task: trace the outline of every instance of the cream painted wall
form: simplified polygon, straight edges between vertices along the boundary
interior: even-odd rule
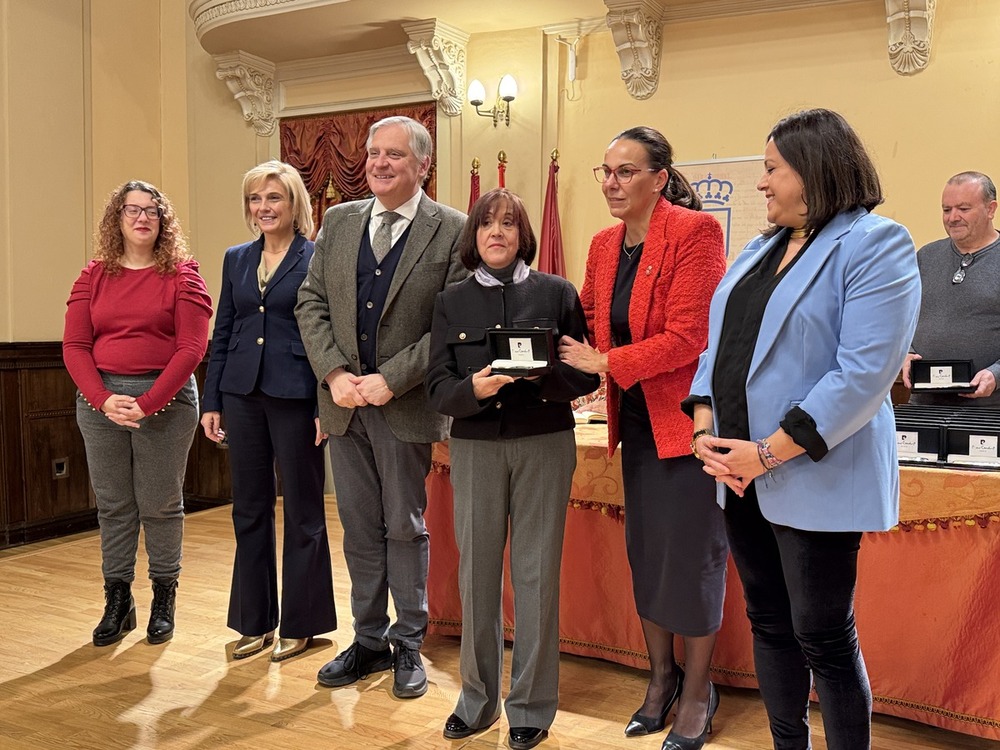
[[[1000,146],[994,138],[994,123],[1000,121],[1000,69],[996,39],[1000,37],[1000,4],[992,0],[964,0],[960,3],[939,3],[930,68],[913,77],[901,77],[892,70],[887,59],[884,5],[872,2],[665,26],[659,88],[651,99],[641,103],[629,97],[619,78],[619,65],[608,31],[587,36],[579,45],[579,101],[564,101],[559,127],[562,170],[560,198],[569,277],[581,284],[589,240],[596,230],[613,222],[588,168],[600,163],[609,138],[626,127],[638,124],[652,125],[668,135],[679,161],[760,154],[769,128],[781,117],[804,107],[825,106],[842,112],[865,140],[881,173],[887,200],[878,210],[908,226],[918,246],[943,235],[939,213],[941,187],[948,176],[966,169],[980,169],[1000,179]]]
[[[9,131],[9,74],[10,70],[7,39],[10,28],[9,9],[9,0],[0,0],[0,342],[11,340],[13,325],[13,278],[11,274],[12,257],[10,215],[7,201],[2,198],[11,194]]]
[[[243,121],[241,109],[224,83],[216,78],[216,64],[198,45],[193,24],[189,18],[185,25],[184,45],[187,52],[186,75],[188,118],[186,123],[171,121],[171,127],[186,126],[187,152],[186,157],[190,212],[185,225],[189,235],[192,250],[201,265],[201,270],[214,300],[221,287],[221,269],[224,252],[228,247],[253,239],[243,220],[241,191],[243,174],[250,168],[268,157],[269,140],[257,136],[252,127]]]
[[[5,199],[0,200],[0,341],[45,341],[61,339],[65,304],[71,283],[92,254],[92,229],[102,213],[107,193],[133,176],[153,182],[172,199],[213,296],[221,284],[221,256],[227,246],[250,238],[241,214],[240,187],[243,172],[268,153],[268,141],[258,137],[242,119],[240,107],[215,75],[215,63],[198,43],[184,4],[171,0],[137,3],[125,0],[0,0],[0,188]]]
[[[99,0],[90,4],[91,78],[90,86],[92,179],[95,224],[100,221],[106,197],[116,188],[129,179],[139,179],[152,183],[170,195],[162,180],[161,133],[161,89],[163,81],[159,59],[161,46],[161,30],[159,14],[150,11],[150,4],[121,0]]]
[[[0,341],[53,339],[61,335],[64,306],[72,280],[77,276],[85,254],[88,217],[86,166],[88,147],[83,132],[88,41],[83,32],[88,3],[83,0],[5,0],[0,8],[3,57],[1,70],[5,127],[0,145],[4,192],[2,198],[5,213],[0,240],[0,268],[4,271],[0,285]]]
[[[806,106],[829,106],[844,113],[869,145],[880,168],[889,200],[880,210],[909,226],[918,245],[942,235],[938,206],[942,182],[958,170],[978,168],[1000,177],[1000,148],[990,136],[1000,113],[1000,68],[995,40],[1000,37],[1000,3],[990,0],[939,3],[931,67],[910,79],[898,76],[888,65],[883,4],[869,1],[825,8],[666,25],[659,91],[648,101],[634,101],[624,90],[609,31],[600,31],[580,40],[577,82],[570,97],[565,91],[566,51],[535,28],[471,37],[468,47],[468,78],[479,77],[491,90],[505,71],[514,74],[520,86],[509,130],[467,110],[447,127],[451,145],[439,157],[439,168],[457,179],[446,200],[464,210],[467,204],[469,161],[481,158],[483,191],[496,186],[496,152],[508,153],[507,185],[525,198],[537,233],[550,149],[561,150],[560,205],[570,279],[581,282],[590,236],[611,221],[590,168],[601,161],[608,140],[622,128],[645,122],[666,132],[680,161],[759,154],[769,127],[781,116]],[[249,237],[240,213],[239,178],[248,167],[277,152],[277,139],[260,139],[246,123],[224,84],[215,78],[215,64],[198,43],[184,3],[116,0],[0,0],[0,184],[6,199],[0,202],[0,342],[59,339],[67,288],[90,253],[90,232],[108,189],[136,174],[155,181],[173,198],[213,295],[218,291],[223,249]],[[155,82],[145,87],[140,72]]]
[[[528,207],[533,228],[538,236],[541,228],[541,206],[549,152],[556,144],[543,144],[542,123],[546,80],[538,73],[543,70],[545,39],[540,29],[525,29],[494,35],[478,34],[470,38],[467,50],[467,77],[469,81],[477,78],[486,86],[487,100],[481,108],[485,110],[493,106],[500,77],[509,72],[518,83],[518,96],[512,104],[510,128],[501,123],[494,128],[491,119],[479,116],[468,104],[463,110],[461,162],[464,178],[461,193],[461,202],[455,206],[464,212],[468,206],[470,169],[473,157],[480,158],[481,192],[485,193],[498,185],[497,152],[503,149],[507,155],[506,186],[522,197]],[[452,159],[458,155],[453,150]]]

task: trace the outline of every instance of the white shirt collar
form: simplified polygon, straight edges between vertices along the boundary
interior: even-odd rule
[[[419,188],[413,197],[395,209],[395,212],[408,222],[412,221],[416,214],[418,206],[423,195],[423,190]],[[372,210],[372,218],[379,216],[387,210],[376,196]]]

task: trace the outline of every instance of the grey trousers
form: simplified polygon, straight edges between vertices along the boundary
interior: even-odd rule
[[[391,431],[380,407],[367,406],[356,409],[345,435],[329,437],[329,446],[339,516],[343,527],[344,551],[351,582],[351,603],[356,641],[370,649],[381,650],[391,643],[420,650],[427,627],[427,579],[429,563],[429,537],[423,517],[427,502],[425,480],[430,468],[431,444],[402,442]],[[396,621],[390,626],[387,598],[390,591],[396,608]]]
[[[450,439],[451,479],[454,491],[455,532],[460,553],[459,576],[463,623],[460,656],[462,690],[454,712],[471,727],[488,726],[500,713],[503,652],[502,611],[503,555],[510,527],[510,566],[514,600],[515,629],[511,670],[511,687],[504,704],[509,724],[547,729],[554,719],[558,705],[560,568],[567,507],[576,460],[574,431],[568,430],[543,435],[497,441]]]
[[[85,442],[90,477],[96,498],[101,536],[103,575],[105,579],[134,580],[140,525],[144,531],[150,578],[176,578],[180,572],[183,525],[183,484],[188,454],[198,422],[198,393],[193,375],[165,410],[141,419],[139,428],[128,428],[113,423],[101,412],[92,408],[81,395],[77,399],[77,421]],[[117,375],[102,373],[105,386],[114,393],[138,396],[149,390],[156,375]]]

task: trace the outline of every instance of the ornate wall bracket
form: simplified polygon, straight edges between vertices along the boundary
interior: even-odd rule
[[[241,51],[235,51],[230,53],[212,56],[217,65],[216,77],[224,81],[236,100],[242,108],[244,120],[250,123],[259,136],[268,137],[274,133],[277,123],[273,108],[273,96],[275,72],[275,65],[266,59]]]
[[[889,61],[895,71],[901,75],[914,75],[927,67],[930,55],[936,0],[885,0],[888,30],[888,49]]]
[[[662,31],[663,7],[654,0],[603,0],[609,11],[606,18],[621,63],[621,76],[630,95],[640,100],[649,98],[656,91],[659,75]]]
[[[453,117],[461,115],[465,92],[466,68],[466,50],[469,34],[436,19],[428,19],[414,22],[405,22],[400,24],[411,40],[407,44],[408,51],[416,56],[424,74],[430,83],[432,96],[446,115]]]

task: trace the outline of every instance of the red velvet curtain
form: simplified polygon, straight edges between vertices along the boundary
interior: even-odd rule
[[[337,203],[365,198],[370,195],[365,174],[366,151],[365,147],[369,127],[375,122],[390,115],[406,115],[422,123],[436,143],[436,102],[423,103],[352,112],[337,113],[280,120],[281,159],[296,168],[302,176],[312,200],[313,216],[317,232],[326,209]],[[429,197],[436,198],[436,172],[433,160],[430,173],[424,188]]]

